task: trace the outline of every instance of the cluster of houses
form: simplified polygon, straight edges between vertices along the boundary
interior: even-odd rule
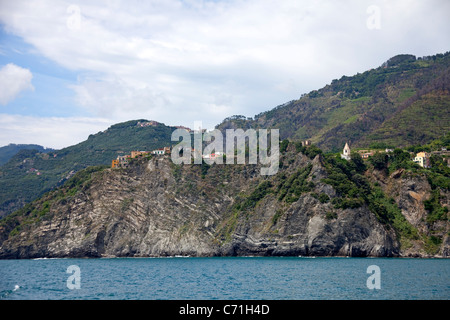
[[[417,163],[420,166],[424,168],[431,168],[430,160],[431,154],[432,153],[424,152],[419,152],[414,155],[413,162]],[[341,154],[341,158],[346,160],[350,160],[351,150],[347,142],[344,147],[343,151]],[[357,152],[361,155],[362,159],[367,159],[375,154],[378,151],[370,150],[360,150]],[[447,149],[443,148],[442,148],[441,152],[437,152],[435,153],[444,154],[448,154]],[[395,150],[387,148],[385,150],[386,153],[392,152]]]
[[[148,121],[138,121],[136,125],[138,127],[143,127],[156,126],[160,124],[159,122],[152,120]],[[192,134],[199,131],[195,130],[192,130],[191,128],[180,125],[176,125],[178,126],[173,126],[178,129],[183,129],[187,131]],[[207,132],[207,129],[203,129],[199,128],[199,130],[203,133]]]
[[[116,159],[112,160],[111,168],[123,167],[127,166],[130,159],[145,156],[150,154],[159,156],[171,153],[171,147],[165,147],[149,151],[131,151],[131,155],[118,156]],[[419,165],[424,168],[431,168],[430,161],[431,154],[426,152],[418,152],[412,160]],[[347,142],[343,149],[343,151],[340,155],[342,159],[349,160],[351,159],[351,150]],[[375,154],[378,151],[370,150],[360,150],[357,152],[361,155],[362,159],[367,159]],[[218,157],[223,157],[225,153],[221,152],[216,152],[210,154],[202,155],[202,158],[205,159],[213,160]],[[307,146],[312,143],[308,140],[302,142],[302,146]],[[28,171],[31,172],[35,172],[39,175],[41,174],[35,169],[33,168]],[[386,148],[385,151],[387,153],[395,151],[392,149]],[[191,152],[195,152],[195,150],[191,148]],[[447,150],[444,151],[447,153]]]
[[[378,151],[372,150],[358,150],[358,152],[360,155],[362,159],[367,159],[375,154]],[[343,152],[341,155],[341,158],[346,160],[350,160],[351,156],[351,150],[347,142],[344,147]],[[395,150],[388,148],[386,148],[385,151],[387,153],[392,152]]]
[[[142,121],[144,122],[139,121],[137,124],[138,127],[156,126],[160,123],[159,122],[151,120],[152,121]]]
[[[118,156],[116,159],[112,160],[111,168],[126,167],[131,159],[132,159],[148,155],[153,155],[160,156],[171,153],[171,147],[165,147],[161,148],[151,151],[131,151],[131,154],[129,155]],[[223,152],[217,152],[209,154],[203,154],[202,159],[214,160],[218,157],[222,157],[226,154]],[[192,156],[195,151],[195,149],[190,149]]]
[[[150,154],[155,155],[161,155],[170,154],[172,148],[168,147],[167,147],[156,149],[152,151],[131,151],[131,154],[129,155],[118,156],[116,159],[112,160],[112,163],[111,168],[124,167],[128,165],[130,159],[132,159],[148,155]]]

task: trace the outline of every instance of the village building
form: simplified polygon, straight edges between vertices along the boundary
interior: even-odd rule
[[[350,160],[351,158],[350,156],[351,152],[350,148],[347,142],[344,147],[343,152],[341,155],[341,158],[346,160]]]
[[[305,141],[301,141],[303,147],[304,146],[310,146],[311,145],[311,141],[309,140],[303,140]]]
[[[137,124],[138,128],[139,127],[156,126],[159,125],[159,122],[151,120],[152,121],[147,121],[141,122],[140,120]]]
[[[367,159],[375,154],[375,152],[371,150],[361,150],[357,152],[360,154],[360,155],[362,159]]]
[[[364,153],[360,153],[362,159],[367,159],[375,154],[372,152],[366,152]]]
[[[126,167],[128,164],[131,157],[130,155],[125,155],[123,156],[118,156],[116,159],[112,160],[112,163],[111,168],[124,167]]]
[[[113,159],[112,161],[111,168],[117,168],[119,165],[119,160],[117,159]]]
[[[202,155],[202,158],[205,159],[213,160],[217,158],[218,157],[222,156],[222,157],[224,156],[224,152],[216,152],[214,153]]]
[[[151,151],[131,151],[131,155],[127,155],[119,156],[115,159],[113,161],[112,159],[111,168],[126,167],[129,163],[130,159],[132,159],[150,154],[157,155],[171,154],[171,148],[169,147],[165,147],[163,148],[157,149],[150,152]]]
[[[146,155],[150,153],[147,151],[131,151],[131,158],[137,158],[135,157]]]
[[[422,167],[425,168],[429,168],[431,167],[430,162],[430,154],[426,152],[421,152],[417,153],[413,160],[414,162],[418,164]]]
[[[118,156],[117,159],[119,162],[120,163],[128,163],[129,159],[131,158],[130,155],[125,155],[123,156]]]
[[[165,148],[160,148],[152,151],[151,154],[155,155],[159,155],[170,154],[170,147],[163,147]]]

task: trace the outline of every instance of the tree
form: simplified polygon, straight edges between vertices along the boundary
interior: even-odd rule
[[[385,153],[376,152],[373,156],[369,158],[370,163],[374,166],[374,168],[378,170],[382,170],[387,169],[388,163],[388,155]]]
[[[280,147],[279,150],[280,152],[284,152],[286,151],[289,144],[289,140],[285,139],[280,143]]]
[[[357,172],[363,172],[366,170],[366,166],[360,154],[356,152],[352,152],[351,155],[351,160],[355,166]]]

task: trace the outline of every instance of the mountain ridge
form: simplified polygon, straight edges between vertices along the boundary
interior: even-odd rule
[[[450,52],[419,58],[412,55],[399,55],[391,58],[379,67],[351,76],[343,76],[320,89],[302,95],[300,99],[287,102],[273,109],[256,115],[252,118],[237,115],[227,118],[215,127],[219,129],[234,128],[279,128],[281,139],[310,140],[325,151],[338,152],[347,141],[356,147],[368,147],[373,143],[382,143],[392,147],[407,147],[414,144],[425,144],[450,131],[450,117],[448,111],[450,104]]]
[[[448,53],[419,58],[412,55],[399,55],[391,58],[379,67],[351,76],[343,76],[318,90],[314,90],[297,100],[292,100],[252,118],[241,116],[231,116],[215,127],[221,130],[229,128],[256,129],[279,128],[281,139],[308,140],[317,145],[326,152],[338,152],[348,141],[352,147],[369,147],[375,143],[392,148],[428,143],[449,131],[450,81],[450,54]],[[24,151],[11,158],[9,162],[0,167],[0,217],[11,213],[44,193],[61,184],[76,172],[91,165],[107,165],[119,155],[123,155],[133,150],[149,150],[171,145],[170,133],[177,127],[166,126],[155,121],[140,119],[116,124],[104,131],[92,134],[85,141],[45,155],[40,152]],[[31,169],[35,169],[34,174],[29,174]]]
[[[56,150],[54,149],[45,147],[40,145],[32,144],[17,144],[11,143],[6,146],[0,147],[0,166],[1,166],[6,163],[15,155],[21,150],[25,149],[30,150],[37,150],[41,152],[47,153]]]
[[[112,159],[135,150],[151,150],[171,144],[171,134],[175,127],[170,127],[158,122],[140,119],[123,122],[111,126],[107,129],[91,135],[84,141],[69,147],[44,153],[38,150],[21,150],[0,168],[0,217],[10,213],[55,187],[60,185],[76,172],[89,166],[104,165],[110,165]]]

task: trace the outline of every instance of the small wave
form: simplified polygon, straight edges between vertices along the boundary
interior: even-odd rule
[[[15,289],[9,290],[0,291],[0,300],[5,299],[7,299],[9,295],[13,294],[15,292],[21,288],[19,285],[15,285],[14,288]]]

